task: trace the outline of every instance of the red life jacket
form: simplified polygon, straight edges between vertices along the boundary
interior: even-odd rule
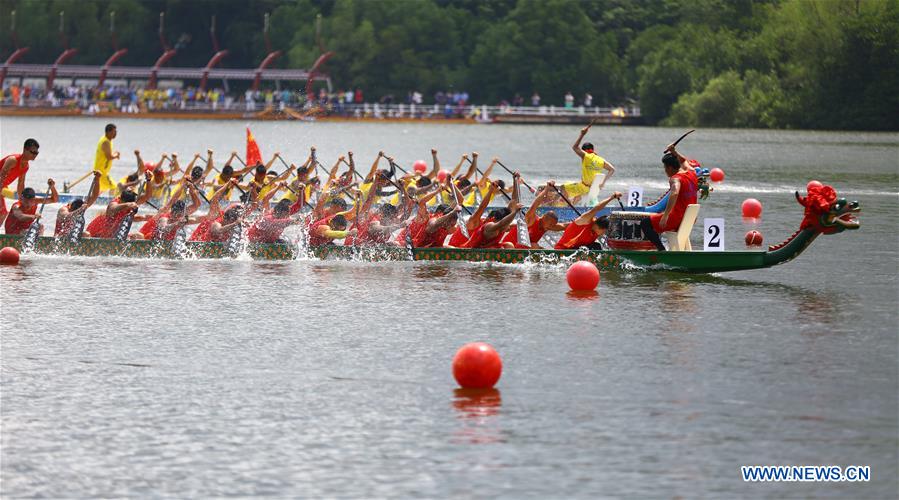
[[[9,235],[15,235],[24,233],[32,224],[33,220],[21,221],[16,219],[10,215],[6,218],[5,225],[5,232]],[[24,214],[31,215],[35,215],[37,211],[37,204],[36,204],[29,208],[23,208],[19,200],[12,205],[11,211],[17,207],[19,207]]]
[[[291,224],[292,220],[288,217],[279,219],[275,218],[273,214],[266,214],[263,218],[252,225],[248,231],[248,241],[255,243],[276,243],[285,228]]]
[[[208,217],[199,223],[189,238],[189,241],[207,241],[209,230],[213,223],[217,221],[221,222],[222,218],[221,213],[218,218],[214,219]]]
[[[346,245],[357,245],[369,243],[374,243],[370,235],[370,228],[373,223],[380,220],[380,216],[377,214],[372,214],[366,217],[361,217],[362,220],[354,221],[353,227],[358,230],[355,236],[351,235],[348,235],[344,243]]]
[[[556,245],[554,249],[563,249],[561,250],[574,249],[588,245],[596,241],[598,236],[592,230],[593,223],[592,219],[587,225],[579,225],[574,222],[569,223]]]
[[[2,181],[2,187],[7,187],[15,180],[26,173],[29,168],[29,162],[22,160],[22,154],[12,154],[0,159],[0,169],[4,163],[5,164],[6,160],[12,157],[16,159],[16,162],[7,174],[7,176]]]
[[[144,236],[144,239],[153,239],[155,235],[158,226],[158,222],[160,218],[169,216],[169,212],[158,214],[145,222],[138,231]]]
[[[671,210],[665,227],[661,227],[661,220],[662,214],[652,214],[651,221],[655,230],[660,234],[667,231],[677,231],[680,225],[688,205],[697,203],[698,180],[693,170],[689,169],[688,170],[676,173],[672,176],[678,179],[680,183],[678,195]],[[669,198],[668,204],[672,202]]]
[[[166,214],[158,218],[164,217],[167,219],[166,224],[170,226],[167,229],[167,230],[158,235],[158,239],[164,241],[173,241],[180,227],[176,225],[172,225],[171,226],[172,222],[170,214]]]
[[[448,246],[453,247],[462,248],[469,238],[465,236],[462,232],[461,227],[457,226],[452,235],[448,243]]]
[[[118,212],[115,216],[111,218],[107,216],[105,212],[95,217],[88,225],[86,230],[92,237],[101,238],[113,238],[116,231],[125,217],[131,213],[131,210],[123,209]],[[118,197],[112,201],[116,203],[120,202]]]
[[[316,228],[323,226],[328,226],[335,215],[331,215],[313,222],[309,227],[309,246],[319,246],[328,244],[332,242],[332,240],[316,234]]]
[[[488,218],[472,233],[470,239],[462,246],[465,248],[502,248],[500,241],[502,234],[499,234],[490,239],[486,239],[484,235],[484,229],[488,223],[494,222],[492,219]]]
[[[442,247],[445,239],[449,232],[444,226],[431,233],[427,233],[427,222],[422,229],[422,230],[413,236],[413,243],[415,247],[421,247],[425,248],[436,247]],[[431,216],[428,223],[441,217],[442,215],[436,214]]]
[[[528,225],[529,240],[532,245],[537,243],[545,233],[545,230],[540,225],[541,218],[537,217],[532,224]],[[518,224],[513,223],[505,234],[501,240],[501,243],[511,243],[515,245],[515,248],[531,248],[521,246],[518,242]]]

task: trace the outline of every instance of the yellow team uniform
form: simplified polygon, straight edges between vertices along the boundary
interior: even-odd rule
[[[228,181],[224,181],[221,177],[220,173],[213,178],[212,185],[207,193],[207,198],[211,199],[214,195],[221,187],[230,182],[230,178]],[[232,187],[226,190],[221,199],[221,200],[226,201],[230,200],[231,194],[234,188]]]
[[[606,164],[605,160],[597,154],[586,152],[582,161],[582,178],[580,182],[576,181],[562,184],[567,196],[572,197],[580,196],[588,194],[596,175],[602,172]]]
[[[464,199],[464,205],[471,207],[479,204],[475,195],[476,188],[480,193],[480,197],[482,200],[487,197],[490,189],[490,183],[486,182],[482,187],[477,186],[469,191],[469,192]],[[492,195],[488,200],[488,205],[492,200]]]
[[[99,188],[100,192],[111,191],[115,191],[117,186],[113,181],[110,175],[113,160],[107,158],[103,150],[103,145],[108,142],[111,153],[113,149],[112,141],[104,134],[100,139],[97,145],[93,170],[102,174],[99,180]]]

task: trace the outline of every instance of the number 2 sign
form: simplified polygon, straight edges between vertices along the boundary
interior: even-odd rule
[[[725,251],[724,234],[725,223],[723,218],[706,218],[704,221],[704,251]]]

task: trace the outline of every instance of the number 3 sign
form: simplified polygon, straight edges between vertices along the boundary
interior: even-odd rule
[[[706,218],[704,221],[704,251],[725,251],[724,234],[725,222],[723,218]]]
[[[627,207],[639,207],[643,206],[643,188],[638,186],[636,187],[630,187],[629,190],[627,200]]]

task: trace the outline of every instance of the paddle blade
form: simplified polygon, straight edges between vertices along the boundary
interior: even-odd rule
[[[230,255],[234,257],[242,253],[243,247],[243,228],[240,224],[233,228],[227,243],[227,250]]]
[[[86,223],[83,212],[76,217],[72,223],[72,228],[67,235],[67,240],[69,244],[75,245],[79,243],[82,237]]]
[[[414,261],[414,251],[413,242],[411,234],[407,227],[405,234],[405,246],[407,253],[407,257],[409,261]]]
[[[184,258],[187,253],[186,239],[187,239],[186,229],[182,225],[178,230],[172,243],[172,252],[175,257],[180,258]]]
[[[467,239],[471,238],[469,232],[467,228],[467,221],[461,213],[457,213],[457,223],[459,227],[461,232],[465,237]]]
[[[26,253],[32,251],[35,247],[39,232],[40,226],[38,220],[35,220],[27,229],[22,241],[21,246],[21,252]]]
[[[133,222],[135,212],[131,212],[122,220],[119,226],[116,231],[115,238],[118,242],[123,243],[127,241]]]
[[[519,211],[516,217],[517,235],[517,243],[521,246],[526,247],[530,247],[530,236],[528,231],[528,227],[523,214]]]

